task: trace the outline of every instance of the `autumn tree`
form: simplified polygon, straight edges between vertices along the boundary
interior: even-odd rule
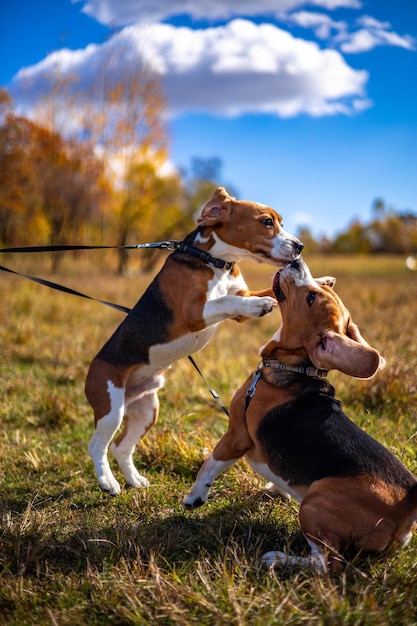
[[[8,113],[0,127],[0,239],[6,244],[19,242],[26,243],[31,235],[36,236],[36,228],[34,228],[39,201],[37,190],[36,172],[31,161],[34,134],[36,126],[27,119]]]
[[[84,92],[82,108],[84,112],[82,123],[83,135],[89,138],[106,163],[107,171],[114,190],[111,224],[117,235],[117,242],[121,247],[136,237],[138,220],[149,221],[147,216],[150,210],[158,214],[162,207],[157,203],[171,193],[166,190],[175,187],[178,194],[178,181],[174,181],[172,176],[165,180],[161,173],[168,158],[167,135],[165,124],[165,103],[158,77],[144,60],[138,56],[129,44],[125,44],[126,49],[116,52],[128,59],[122,73],[114,71],[115,59],[110,55],[101,65],[89,92]],[[126,271],[127,255],[121,248],[119,262],[119,271]],[[154,198],[151,205],[149,197]],[[180,201],[177,195],[176,204]]]
[[[8,113],[12,113],[13,105],[12,99],[10,95],[6,89],[0,87],[0,123],[3,123],[4,119]]]
[[[48,229],[49,240],[51,244],[76,242],[80,241],[83,229],[87,224],[91,224],[98,216],[104,188],[101,186],[102,164],[95,156],[90,146],[73,140],[65,140],[59,135],[37,126],[36,138],[33,148],[33,162],[37,172],[37,186],[40,199],[40,210]],[[55,255],[54,259],[60,258]]]
[[[372,222],[367,229],[368,237],[372,247],[372,252],[385,253],[405,254],[416,251],[415,245],[417,230],[417,216],[413,220],[411,215],[406,218],[397,213],[391,212],[385,216],[382,220]]]
[[[33,111],[33,118],[38,125],[56,135],[69,139],[71,138],[80,140],[79,132],[80,122],[77,100],[75,93],[78,82],[78,77],[73,74],[67,74],[63,73],[58,65],[54,65],[44,79],[43,94],[37,101]],[[24,91],[25,86],[24,81],[21,85]]]
[[[155,161],[151,162],[138,159],[137,163],[133,162],[125,178],[121,208],[118,221],[120,237],[120,245],[124,246],[129,243],[139,243],[160,241],[180,237],[192,227],[192,220],[185,210],[186,206],[181,178],[176,173],[164,174]],[[141,252],[141,265],[146,270],[151,269],[157,260],[158,252],[150,250]],[[128,255],[127,251],[122,249],[119,258],[118,272],[123,273],[127,270]]]
[[[338,253],[346,253],[350,254],[361,253],[369,253],[371,250],[371,244],[366,227],[358,220],[354,220],[347,230],[337,235],[333,241],[332,247],[332,251]]]
[[[50,243],[66,243],[81,236],[84,228],[94,222],[101,203],[104,190],[102,182],[103,166],[89,146],[74,140],[64,139],[61,135],[24,118],[9,112],[5,116],[0,127],[0,237],[4,243],[32,243],[46,240]]]
[[[123,56],[127,60],[121,74],[119,59],[114,59],[112,51],[95,73],[96,80],[92,81],[90,89],[86,89],[82,77],[61,77],[58,69],[50,74],[50,87],[38,109],[43,121],[48,120],[47,128],[54,135],[64,122],[69,129],[77,129],[78,136],[98,154],[105,164],[107,177],[113,189],[111,213],[107,215],[106,225],[117,238],[116,242],[121,246],[118,267],[120,272],[126,271],[128,256],[123,248],[126,244],[152,239],[157,240],[182,236],[194,225],[194,213],[205,201],[219,183],[221,163],[219,159],[194,159],[192,177],[185,182],[178,173],[165,174],[168,157],[168,140],[165,125],[165,105],[159,79],[147,64],[128,43],[126,49],[117,51],[117,57]],[[44,192],[51,200],[47,215],[52,237],[56,239],[62,237],[64,232],[74,231],[56,197],[52,171],[65,167],[65,160],[51,141],[49,151],[52,168],[46,168],[40,181]],[[148,266],[154,255],[150,253],[143,256]],[[83,203],[74,201],[72,205],[81,208]],[[69,187],[61,175],[64,188]],[[69,106],[65,105],[65,98],[69,98]]]

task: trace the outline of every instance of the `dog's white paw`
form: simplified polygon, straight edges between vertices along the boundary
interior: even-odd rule
[[[130,487],[139,488],[149,487],[149,480],[138,472],[133,462],[132,453],[127,453],[122,447],[118,446],[113,442],[110,447],[111,452],[117,461],[127,483]]]
[[[200,507],[205,504],[206,500],[201,497],[198,496],[196,497],[189,494],[183,498],[182,504],[183,508],[187,510],[191,510]]]
[[[307,557],[297,556],[292,556],[280,551],[271,551],[264,554],[261,558],[261,563],[268,567],[286,566],[299,567],[308,567],[320,574],[325,574],[327,571],[327,565],[323,554],[317,551]]]
[[[107,493],[112,496],[118,495],[121,491],[121,487],[118,481],[113,477],[101,476],[98,481],[99,487],[102,491]]]
[[[134,474],[133,471],[128,478],[126,478],[128,485],[135,488],[145,488],[150,486],[150,483],[148,479],[135,470]]]
[[[289,501],[291,498],[291,496],[277,485],[275,483],[271,482],[267,482],[264,488],[265,493],[266,493],[272,497],[277,497],[279,496],[285,500]]]
[[[277,301],[273,298],[269,296],[262,297],[252,296],[247,298],[247,305],[248,309],[246,314],[251,317],[261,317],[271,312],[277,305]]]
[[[279,551],[271,551],[264,554],[261,558],[261,563],[268,567],[271,567],[275,565],[284,565],[292,562],[291,558],[283,552]]]

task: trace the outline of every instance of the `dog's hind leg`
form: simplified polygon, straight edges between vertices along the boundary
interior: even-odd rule
[[[301,504],[299,513],[300,527],[310,546],[314,546],[318,553],[322,553],[330,573],[335,574],[341,573],[347,563],[341,555],[341,550],[352,542],[351,532],[359,522],[353,521],[356,514],[363,523],[362,511],[358,510],[354,498],[350,499],[343,488],[343,479],[330,479],[317,480],[311,485]],[[329,487],[333,487],[333,491]]]
[[[121,433],[110,446],[111,451],[118,463],[125,477],[127,484],[133,487],[145,487],[149,486],[149,481],[137,471],[133,461],[133,454],[138,442],[157,419],[159,410],[159,400],[157,395],[157,391],[162,385],[163,381],[163,377],[157,377],[153,381],[153,386],[149,385],[150,388],[141,392],[139,396],[134,397],[129,401],[129,388],[126,392],[126,413],[124,420],[123,429]]]
[[[108,448],[111,441],[121,424],[123,419],[124,411],[124,402],[125,392],[123,388],[116,387],[109,380],[107,384],[108,393],[110,397],[110,409],[109,413],[99,418],[96,417],[96,427],[93,436],[90,441],[88,449],[94,464],[100,489],[112,495],[117,495],[121,490],[120,485],[112,473],[108,460]]]
[[[280,551],[273,551],[265,553],[261,558],[261,562],[268,567],[286,566],[309,567],[321,574],[325,574],[327,571],[327,563],[322,549],[314,542],[308,539],[307,540],[311,550],[310,555],[306,557],[290,555]]]

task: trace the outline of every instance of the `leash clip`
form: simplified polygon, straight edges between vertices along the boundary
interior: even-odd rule
[[[166,240],[168,241],[159,242],[158,247],[172,251],[177,250],[180,245],[182,243],[176,240]]]
[[[167,241],[148,243],[139,244],[131,246],[122,246],[126,248],[148,249],[158,248],[159,249],[167,249],[171,251],[175,250],[180,246],[181,242],[174,240],[167,240]]]
[[[256,370],[253,375],[253,380],[250,386],[247,390],[245,395],[246,399],[246,410],[248,407],[250,402],[254,395],[256,390],[256,386],[258,382],[261,377],[261,371],[259,367]]]

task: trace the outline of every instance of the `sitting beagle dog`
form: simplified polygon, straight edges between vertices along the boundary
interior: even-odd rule
[[[267,206],[247,201],[239,201],[229,195],[224,188],[217,188],[203,208],[198,220],[198,227],[185,238],[168,257],[163,267],[132,310],[95,357],[89,368],[85,387],[86,395],[95,413],[95,431],[89,445],[89,452],[94,464],[100,488],[111,495],[119,494],[121,488],[110,468],[107,454],[110,443],[123,421],[123,429],[111,445],[111,449],[129,485],[136,487],[148,486],[148,480],[137,472],[132,457],[136,444],[157,419],[159,405],[157,393],[164,383],[163,373],[172,363],[201,349],[207,344],[221,321],[230,318],[239,321],[264,316],[278,304],[271,289],[261,292],[250,292],[238,268],[237,261],[248,259],[280,266],[299,257],[303,246],[300,241],[283,230],[281,216]]]
[[[306,264],[300,260],[289,264],[275,275],[273,287],[282,314],[282,325],[273,337],[261,350],[262,360],[257,370],[234,395],[230,408],[229,428],[202,467],[193,487],[182,503],[187,510],[203,505],[215,477],[244,455],[252,468],[272,483],[274,489],[293,497],[300,503],[299,519],[302,531],[311,549],[309,557],[294,557],[278,551],[265,553],[263,560],[267,565],[284,564],[309,565],[321,572],[339,573],[347,562],[343,559],[350,551],[379,552],[407,545],[417,524],[417,478],[389,451],[348,419],[334,395],[334,389],[326,379],[328,370],[335,369],[356,378],[369,378],[385,365],[385,360],[364,340],[343,303],[333,290],[331,278],[314,280]]]

